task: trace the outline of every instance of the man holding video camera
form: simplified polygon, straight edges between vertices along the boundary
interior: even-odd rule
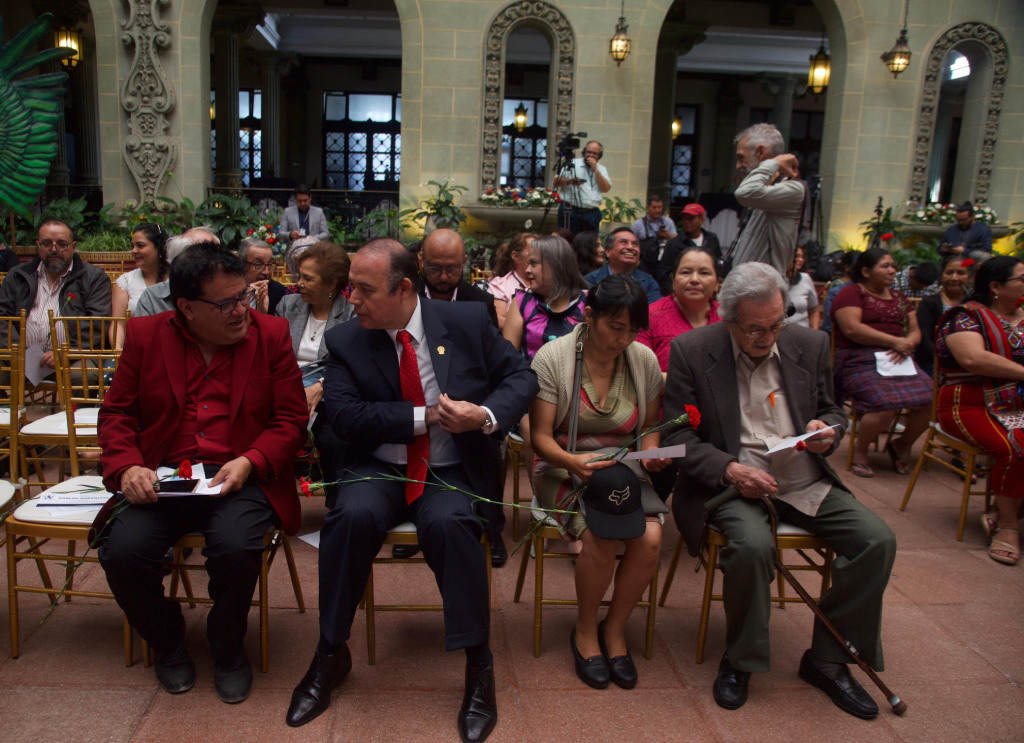
[[[610,190],[611,184],[606,168],[598,162],[603,156],[603,146],[597,141],[587,141],[580,158],[573,158],[571,153],[579,144],[579,139],[568,135],[559,146],[561,167],[557,167],[553,185],[558,189],[561,198],[558,214],[558,225],[576,233],[586,230],[599,230],[601,219],[600,207],[604,194]]]

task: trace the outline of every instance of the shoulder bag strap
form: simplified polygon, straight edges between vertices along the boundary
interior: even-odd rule
[[[575,347],[575,359],[572,395],[570,403],[567,450],[570,454],[574,454],[576,450],[580,399],[580,393],[582,381],[583,347],[583,341],[586,331],[586,326],[578,332]]]

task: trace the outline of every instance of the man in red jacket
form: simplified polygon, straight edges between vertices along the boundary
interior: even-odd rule
[[[131,506],[120,512],[111,527],[109,541],[98,551],[109,585],[129,621],[155,650],[157,680],[170,693],[186,692],[195,682],[195,668],[184,646],[184,622],[179,604],[163,594],[163,557],[182,535],[197,532],[204,534],[210,595],[214,602],[206,621],[218,696],[227,703],[242,702],[249,694],[253,676],[243,643],[251,599],[257,582],[264,535],[273,521],[294,533],[300,524],[292,461],[305,436],[306,403],[286,320],[248,311],[253,291],[246,286],[244,263],[215,243],[201,243],[188,248],[171,266],[170,289],[175,311],[129,320],[123,354],[99,415],[99,439],[105,488],[122,492]],[[155,470],[162,465],[177,468],[186,460],[193,466],[202,463],[215,494],[163,497]]]

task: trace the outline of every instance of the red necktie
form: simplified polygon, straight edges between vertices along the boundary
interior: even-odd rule
[[[426,405],[416,354],[411,342],[411,335],[405,329],[397,332],[397,339],[402,345],[400,365],[400,381],[403,400],[413,402],[415,407],[422,407]],[[428,467],[430,444],[428,432],[415,437],[413,443],[407,446],[407,478],[420,481],[405,484],[405,497],[407,504],[411,504],[422,495]]]

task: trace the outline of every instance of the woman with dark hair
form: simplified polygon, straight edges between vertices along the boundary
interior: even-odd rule
[[[1024,495],[1024,403],[1021,396],[1024,374],[1024,264],[1013,256],[996,256],[982,263],[976,273],[973,292],[966,302],[949,310],[941,320],[936,342],[940,387],[937,408],[938,420],[943,429],[972,443],[984,450],[992,460],[991,484],[995,497],[996,510],[983,515],[983,528],[992,538],[989,553],[992,560],[1013,566],[1021,559],[1018,527]]]
[[[296,286],[298,293],[284,296],[279,303],[275,313],[289,321],[293,350],[302,373],[309,415],[323,412],[324,376],[327,352],[324,336],[329,329],[350,319],[355,312],[347,297],[348,275],[350,263],[349,257],[343,248],[328,241],[317,241],[299,256],[297,264],[298,279]],[[325,415],[318,415],[312,426],[313,440],[318,451],[321,474],[325,481],[337,480],[336,466],[342,442],[337,438]],[[336,496],[337,486],[326,486],[327,506],[332,506]]]
[[[131,252],[136,268],[123,274],[117,278],[112,292],[111,311],[112,316],[123,316],[129,311],[134,312],[137,302],[146,288],[168,279],[170,265],[167,256],[167,232],[159,225],[147,222],[137,225],[133,231],[131,241]],[[124,340],[124,322],[118,322],[110,326],[110,342],[115,349],[122,348]]]
[[[524,271],[529,288],[516,291],[509,305],[502,331],[503,336],[531,360],[542,345],[571,331],[572,327],[582,321],[586,285],[579,273],[571,247],[564,239],[556,236],[544,236],[533,240],[528,252],[528,261]]]
[[[517,290],[524,290],[528,287],[525,272],[530,256],[530,245],[539,236],[534,233],[525,232],[514,235],[507,245],[506,252],[508,259],[506,268],[499,265],[495,266],[496,277],[489,282],[488,290],[494,297],[495,308],[497,313],[499,330],[503,328],[507,309]]]
[[[911,447],[928,426],[932,394],[932,379],[913,362],[913,355],[921,337],[913,307],[892,287],[897,272],[891,254],[880,248],[870,248],[859,255],[853,267],[851,283],[839,291],[831,308],[836,350],[833,361],[836,401],[850,399],[855,409],[861,413],[857,438],[851,445],[854,451],[851,471],[859,477],[870,477],[874,474],[868,462],[868,446],[888,428],[897,410],[908,409],[903,433],[885,447],[897,474],[909,474]]]
[[[595,230],[587,230],[579,233],[572,239],[572,248],[575,254],[580,274],[585,275],[604,265],[605,260],[604,251],[599,232]]]
[[[578,607],[576,623],[570,637],[578,677],[590,686],[603,689],[611,681],[623,688],[633,688],[638,673],[626,646],[624,632],[628,617],[657,568],[662,535],[662,514],[668,511],[652,489],[647,473],[660,471],[671,462],[665,458],[619,463],[609,460],[594,461],[596,456],[639,441],[639,450],[658,448],[661,434],[643,432],[657,425],[663,384],[656,357],[650,349],[634,342],[639,331],[648,325],[647,295],[634,279],[612,274],[588,292],[583,322],[570,333],[543,346],[532,361],[541,390],[529,409],[534,448],[538,456],[532,478],[539,503],[546,508],[555,508],[581,483],[590,483],[582,497],[584,508],[565,519],[561,527],[566,538],[583,542],[575,570]],[[591,497],[599,498],[607,487],[619,493],[627,482],[632,492],[639,488],[642,506],[628,516],[609,516],[590,509]],[[614,577],[615,585],[606,619],[598,625],[597,616],[602,599]],[[569,418],[574,398],[578,401],[576,442],[569,441]],[[625,543],[625,553],[616,571],[616,556],[620,540]],[[581,381],[578,390],[573,384],[578,363]],[[582,344],[582,358],[577,362],[577,343]]]
[[[941,318],[948,310],[963,303],[967,299],[969,279],[969,268],[976,263],[960,254],[951,254],[944,257],[939,281],[940,287],[939,292],[928,295],[921,299],[916,312],[919,327],[921,331],[921,341],[915,353],[915,359],[919,366],[931,375],[933,371],[935,344],[935,334]]]
[[[720,280],[717,261],[714,252],[706,247],[691,244],[682,248],[677,256],[673,273],[672,294],[650,304],[650,326],[639,333],[637,341],[653,350],[657,356],[662,373],[667,373],[670,343],[675,337],[694,328],[721,321],[718,312],[718,303],[714,299]]]
[[[805,263],[805,250],[798,245],[794,255],[790,279],[790,300],[796,311],[787,321],[791,324],[798,324],[815,329],[821,329],[821,310],[819,306],[817,290],[811,277],[803,271]]]

